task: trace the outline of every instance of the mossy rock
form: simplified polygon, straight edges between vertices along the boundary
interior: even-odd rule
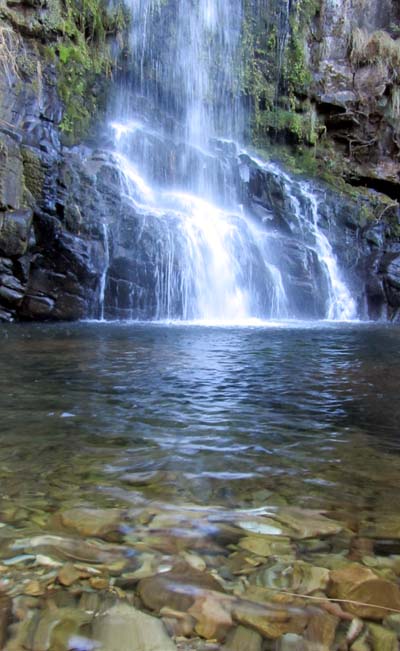
[[[24,147],[22,149],[23,171],[25,185],[33,197],[37,200],[41,198],[45,175],[41,160],[37,154],[30,148]]]

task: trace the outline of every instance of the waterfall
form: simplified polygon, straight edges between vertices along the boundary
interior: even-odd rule
[[[112,108],[110,121],[114,142],[114,160],[120,172],[121,195],[131,214],[130,222],[118,226],[120,247],[132,250],[131,274],[124,282],[129,283],[129,291],[125,291],[124,314],[134,318],[199,320],[241,322],[253,319],[317,318],[348,319],[355,316],[354,303],[339,270],[332,248],[319,226],[318,201],[310,185],[294,181],[279,169],[251,157],[241,147],[245,117],[240,95],[241,38],[243,14],[242,0],[131,0],[132,18],[132,61],[130,74],[122,80]],[[246,198],[252,171],[242,159],[247,156],[252,166],[278,177],[285,187],[289,207],[298,226],[295,241],[255,214]]]
[[[107,277],[110,261],[109,238],[107,225],[103,222],[103,241],[105,256],[105,261],[102,275],[100,281],[99,299],[100,313],[100,320],[104,322],[104,311],[105,293]]]
[[[311,228],[315,238],[315,243],[317,254],[326,277],[328,286],[327,309],[327,318],[331,320],[350,320],[356,318],[356,304],[341,276],[339,268],[331,246],[328,239],[319,227],[318,220],[318,199],[309,186],[305,183],[301,183],[300,187],[309,204]]]

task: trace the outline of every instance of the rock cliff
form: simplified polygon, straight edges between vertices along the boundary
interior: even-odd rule
[[[151,295],[149,261],[145,243],[139,236],[142,218],[122,196],[122,181],[115,161],[107,146],[107,132],[98,130],[111,62],[108,38],[120,39],[128,19],[123,6],[115,3],[111,15],[100,0],[84,3],[84,10],[71,0],[0,0],[0,320],[69,320],[99,316],[103,309],[108,317],[151,317],[153,308],[144,296]],[[263,93],[258,96],[256,139],[258,145],[275,144],[283,135],[298,149],[302,147],[334,175],[375,191],[366,193],[316,184],[324,214],[324,227],[348,281],[357,296],[362,317],[399,319],[400,305],[400,253],[397,198],[399,175],[397,122],[400,98],[394,63],[397,10],[391,1],[369,3],[367,11],[360,0],[326,0],[308,9],[297,37],[303,44],[300,73],[310,71],[308,89],[285,82],[284,70],[276,72],[280,91],[289,91],[296,102],[278,125],[283,100],[275,97],[271,109]],[[272,227],[288,234],[288,247],[283,253],[300,276],[307,273],[293,239],[284,190],[275,177],[251,162],[248,180],[240,186],[244,201],[255,215],[274,214]],[[268,77],[268,50],[264,51],[258,84],[271,84],[272,74]],[[313,136],[292,131],[298,117],[312,126]],[[392,54],[374,54],[384,39]],[[288,18],[288,38],[297,32]],[[389,198],[383,199],[375,190],[383,191]]]

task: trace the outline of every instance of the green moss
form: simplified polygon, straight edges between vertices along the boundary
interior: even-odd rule
[[[30,149],[25,146],[22,150],[24,181],[25,186],[35,199],[40,199],[45,178],[44,171],[40,160],[36,154]]]
[[[318,129],[315,111],[310,103],[299,102],[299,98],[306,97],[311,78],[306,55],[306,41],[311,22],[318,8],[317,0],[300,0],[292,4],[292,11],[286,33],[281,30],[281,3],[277,0],[273,0],[266,5],[255,1],[245,3],[245,19],[242,36],[244,65],[242,89],[252,107],[252,128],[248,138],[259,147],[275,141],[288,139],[292,142],[316,144]]]
[[[104,85],[104,80],[110,78],[113,65],[109,44],[109,37],[118,37],[128,28],[129,14],[122,0],[111,8],[107,0],[64,0],[63,18],[59,26],[60,36],[54,44],[46,48],[46,56],[56,62],[59,94],[64,104],[64,111],[61,127],[66,143],[73,144],[87,134],[94,116],[98,113],[101,94],[100,87]]]

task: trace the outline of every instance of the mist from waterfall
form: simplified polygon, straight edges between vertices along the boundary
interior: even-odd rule
[[[131,244],[133,258],[141,247],[145,247],[146,258],[141,267],[147,283],[145,290],[131,290],[129,300],[130,318],[201,320],[220,322],[244,322],[250,319],[326,318],[333,319],[353,319],[356,314],[355,304],[341,276],[336,259],[326,237],[319,229],[318,202],[310,185],[296,181],[280,170],[250,156],[241,146],[246,116],[241,97],[241,52],[244,9],[240,0],[131,0],[132,22],[131,42],[132,56],[130,74],[121,81],[111,112],[111,124],[114,141],[114,156],[120,171],[122,193],[133,209],[139,226]],[[308,306],[302,306],[279,251],[284,251],[286,240],[244,205],[243,192],[249,173],[242,160],[247,157],[255,165],[278,176],[287,194],[289,207],[298,225],[296,236],[302,241],[305,272],[311,277],[309,294],[316,294]]]

